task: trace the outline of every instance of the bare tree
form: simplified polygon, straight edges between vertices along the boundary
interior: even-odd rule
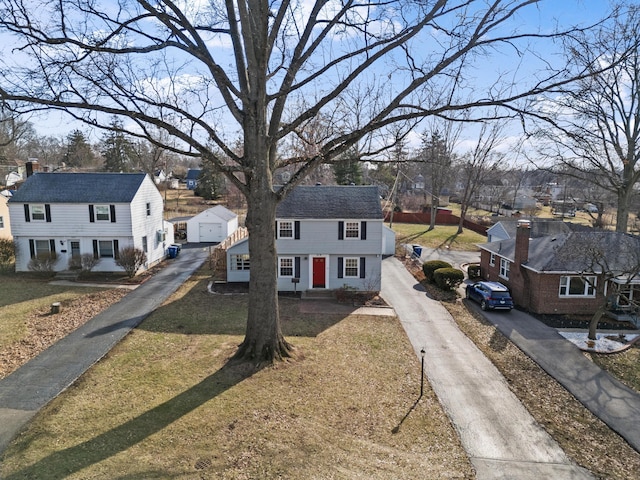
[[[460,180],[462,181],[461,198],[461,209],[460,220],[457,233],[460,234],[463,232],[463,226],[470,205],[477,192],[479,186],[483,184],[488,177],[496,173],[498,165],[502,160],[503,156],[495,151],[496,148],[502,140],[502,133],[504,129],[504,123],[498,122],[492,123],[483,123],[479,131],[478,140],[473,150],[462,157],[460,164]]]
[[[536,77],[530,86],[520,82],[508,84],[503,71],[490,72],[496,76],[479,94],[464,79],[465,68],[484,63],[492,51],[524,56],[532,55],[529,43],[546,38],[533,28],[529,33],[511,19],[524,9],[538,6],[538,0],[438,0],[423,2],[394,1],[365,4],[348,0],[340,3],[258,0],[190,3],[171,0],[122,0],[116,3],[87,0],[0,0],[0,32],[15,45],[0,58],[0,99],[11,103],[17,111],[57,109],[98,127],[108,127],[111,115],[129,119],[122,130],[180,154],[215,164],[246,198],[251,266],[247,332],[236,356],[254,361],[271,361],[289,356],[293,351],[281,332],[277,296],[277,254],[275,246],[275,215],[277,203],[317,168],[344,153],[359,142],[380,150],[385,139],[376,134],[393,125],[475,108],[502,105],[507,116],[521,100],[569,80],[558,71]],[[278,147],[303,134],[306,126],[319,118],[330,119],[330,129],[311,150],[291,156],[281,156]],[[282,188],[274,188],[274,171],[285,165],[297,166]],[[354,95],[360,97],[358,123],[351,116]],[[152,133],[159,128],[174,140],[168,145]],[[232,141],[241,135],[242,151],[234,150]]]
[[[565,48],[569,67],[578,71],[593,70],[593,74],[585,77],[575,84],[575,88],[557,90],[554,96],[539,104],[543,107],[539,114],[546,123],[537,132],[538,136],[550,140],[543,150],[543,157],[549,159],[555,165],[565,165],[569,173],[573,170],[599,187],[615,194],[617,201],[616,232],[627,232],[630,206],[634,189],[640,178],[640,7],[636,3],[618,7],[610,22],[603,24],[594,34],[582,33],[566,37]],[[611,68],[601,70],[603,63]],[[549,122],[556,128],[549,129]]]
[[[610,309],[615,310],[621,304],[627,305],[631,314],[640,312],[638,280],[640,279],[640,238],[617,232],[597,232],[583,233],[573,232],[571,241],[560,248],[557,255],[566,262],[573,265],[573,269],[577,272],[585,284],[589,284],[593,291],[600,291],[603,295],[603,301],[596,310],[590,321],[588,337],[591,341],[596,339],[597,326],[604,314]],[[631,293],[635,287],[636,296]]]

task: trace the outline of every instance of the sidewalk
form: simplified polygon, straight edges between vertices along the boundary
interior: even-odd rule
[[[421,349],[425,350],[425,373],[457,432],[475,470],[477,480],[502,479],[537,480],[541,478],[586,479],[594,478],[588,471],[572,463],[559,446],[537,423],[509,388],[504,378],[496,368],[458,328],[448,312],[438,301],[429,298],[400,261],[391,256],[383,261],[383,282],[382,295],[389,304],[393,305],[418,357]],[[535,330],[527,337],[536,339]],[[553,351],[544,353],[553,357]],[[516,332],[513,328],[511,333],[515,337]]]
[[[169,260],[169,264],[146,282],[128,294],[119,302],[95,317],[14,372],[0,381],[0,455],[15,436],[31,419],[40,409],[72,384],[88,369],[105,355],[126,335],[160,305],[194,272],[203,264],[207,257],[208,251],[206,247],[183,249],[176,259]]]

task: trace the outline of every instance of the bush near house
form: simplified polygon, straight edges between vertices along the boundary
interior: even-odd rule
[[[133,278],[139,269],[147,260],[146,254],[141,250],[134,247],[126,247],[119,250],[119,258],[116,260],[116,264],[124,269],[129,278]]]
[[[453,268],[440,268],[435,270],[433,274],[435,283],[438,287],[446,291],[454,290],[456,288],[461,284],[464,279],[464,272],[461,270]]]
[[[439,260],[433,260],[425,262],[422,266],[422,269],[426,279],[430,284],[435,282],[434,276],[434,272],[439,269],[444,268],[454,268],[451,264],[445,261]]]
[[[13,265],[15,261],[15,244],[12,240],[6,239],[0,239],[0,271],[7,272],[13,269]]]

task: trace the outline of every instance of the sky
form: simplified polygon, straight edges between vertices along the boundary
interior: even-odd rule
[[[585,25],[595,21],[606,13],[609,1],[605,0],[542,0],[539,6],[532,6],[520,13],[516,21],[522,25],[522,29],[530,31],[532,26],[537,26],[543,34],[552,30],[558,22],[565,24],[580,24]],[[84,124],[71,121],[69,117],[59,112],[53,112],[45,116],[30,118],[40,135],[64,137],[77,127],[89,135],[90,140],[98,141],[103,133],[99,130],[93,130]],[[496,57],[485,66],[486,70],[476,70],[477,81],[481,82],[484,74],[493,74],[497,71],[508,70],[517,63],[517,58]],[[468,126],[461,134],[456,151],[461,152],[468,151],[476,143],[477,129]],[[512,151],[521,131],[520,125],[512,125],[508,140],[504,143],[503,149]],[[409,148],[416,148],[420,143],[420,137],[424,129],[415,131],[409,137]],[[517,79],[526,80],[533,65],[520,65]],[[546,45],[548,50],[544,53],[547,58],[556,58],[557,53],[553,51],[555,45]]]

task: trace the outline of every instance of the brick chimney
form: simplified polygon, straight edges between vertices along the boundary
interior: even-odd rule
[[[35,159],[28,159],[30,160],[26,162],[26,169],[27,177],[29,177],[40,170],[40,166],[37,160]]]
[[[517,226],[514,257],[514,262],[516,266],[527,263],[528,259],[529,245],[531,222],[528,220],[522,219],[518,221]]]

